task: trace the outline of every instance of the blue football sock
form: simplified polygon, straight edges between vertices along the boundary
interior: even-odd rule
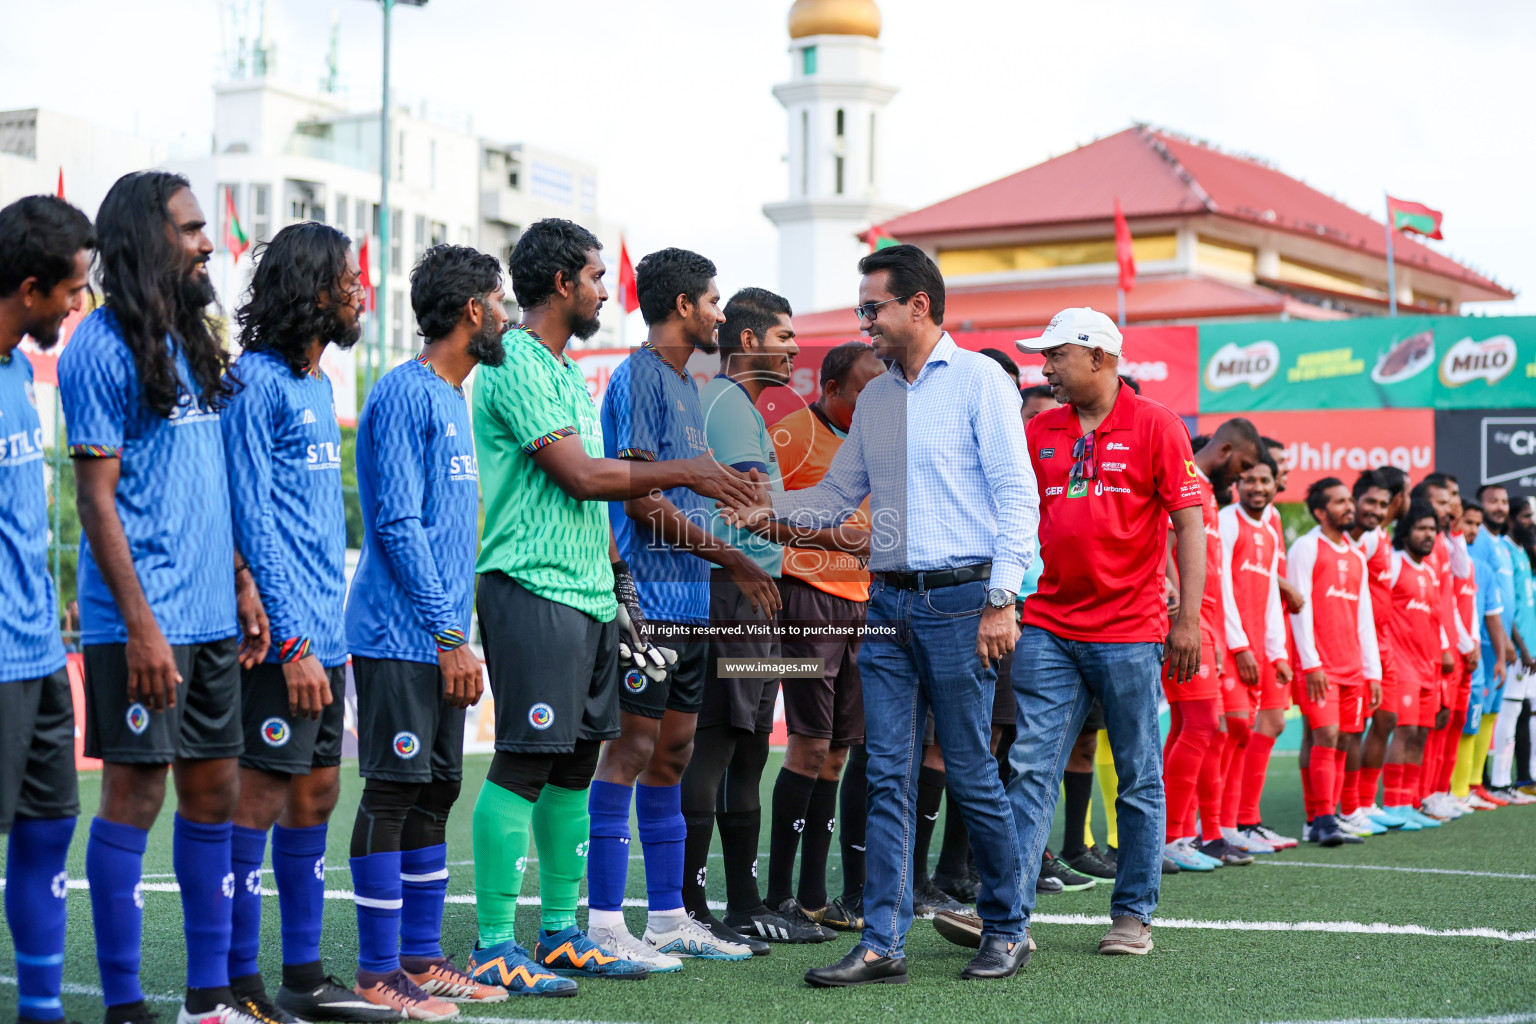
[[[294,966],[320,961],[320,939],[324,905],[325,876],[324,865],[328,828],[326,823],[306,828],[288,828],[278,825],[273,830],[272,852],[274,872],[279,895],[283,957],[283,964]]]
[[[391,973],[400,968],[399,954],[402,899],[401,854],[398,850],[350,858],[358,920],[359,946],[358,963],[361,970],[379,973]]]
[[[630,836],[629,823],[632,791],[629,787],[594,779],[589,790],[589,807],[591,834],[587,866],[590,908],[605,911],[621,911],[627,880]]]
[[[18,1012],[21,1017],[42,1021],[57,1021],[64,1017],[60,996],[66,932],[66,857],[77,819],[69,818],[15,818],[10,834],[6,868],[5,911],[15,946],[19,995]]]
[[[400,956],[408,957],[442,958],[441,946],[442,919],[449,874],[446,866],[447,850],[446,843],[402,852],[400,856],[402,895]]]
[[[102,983],[104,1004],[108,1007],[144,1001],[139,981],[143,897],[139,888],[143,855],[147,846],[148,832],[130,825],[113,822],[97,817],[92,820],[86,855],[86,873],[90,888],[98,965]]]
[[[645,866],[649,911],[654,912],[682,909],[683,905],[681,892],[684,869],[684,851],[687,829],[681,806],[681,785],[657,787],[636,784],[636,810]]]
[[[231,865],[235,878],[235,892],[231,914],[231,939],[228,972],[232,979],[259,973],[257,958],[260,945],[262,888],[261,866],[265,856],[267,833],[238,825],[233,827],[231,838]]]
[[[231,938],[231,915],[236,881],[231,868],[232,823],[204,824],[185,819],[178,813],[174,819],[173,842],[173,866],[181,892],[187,948],[187,988],[221,988],[229,985],[229,958]]]

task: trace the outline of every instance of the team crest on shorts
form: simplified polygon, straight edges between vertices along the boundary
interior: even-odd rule
[[[276,748],[284,746],[291,739],[291,731],[287,721],[277,717],[272,717],[265,720],[261,726],[261,738],[268,746]]]
[[[626,673],[624,679],[624,685],[627,691],[636,694],[642,693],[647,688],[649,679],[643,671],[632,667]]]
[[[147,710],[142,704],[135,702],[128,707],[125,718],[128,728],[136,735],[142,735],[148,727],[150,722],[150,716]]]
[[[539,730],[546,730],[553,724],[555,716],[553,709],[546,703],[540,702],[531,706],[528,713],[528,720],[531,726]]]
[[[420,741],[415,733],[407,731],[401,731],[394,736],[392,743],[394,753],[401,759],[413,759],[420,751]]]

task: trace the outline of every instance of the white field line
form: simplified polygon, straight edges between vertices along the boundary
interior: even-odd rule
[[[1445,938],[1490,938],[1502,941],[1536,942],[1536,931],[1513,932],[1481,927],[1470,928],[1440,929],[1417,925],[1399,925],[1345,921],[1302,921],[1298,922],[1268,921],[1212,920],[1156,917],[1153,922],[1154,929],[1164,928],[1238,931],[1319,932],[1383,935],[1400,935]],[[1075,925],[1109,925],[1111,919],[1106,915],[1063,914],[1035,914],[1031,923]]]
[[[1452,869],[1375,865],[1345,864],[1318,862],[1277,861],[1260,858],[1255,862],[1268,866],[1343,869],[1463,876],[1517,880],[1536,880],[1536,875],[1520,873],[1505,873]]]
[[[1397,935],[1442,938],[1486,938],[1509,942],[1536,942],[1536,930],[1514,932],[1482,927],[1441,929],[1417,925],[1396,925],[1377,922],[1329,921],[1268,921],[1214,920],[1158,917],[1154,921],[1154,927],[1164,928],[1236,931],[1256,931],[1323,932],[1380,935]],[[1106,915],[1068,914],[1035,914],[1032,919],[1033,923],[1071,925],[1109,925],[1111,919]],[[142,892],[179,893],[179,886],[173,882],[142,883]],[[350,890],[328,889],[324,893],[325,899],[351,902],[355,896]],[[472,905],[476,902],[475,894],[450,894],[445,898],[449,904]],[[519,906],[537,906],[542,904],[538,896],[518,896]],[[88,880],[72,879],[67,883],[69,890],[89,890]],[[637,898],[625,898],[625,907],[644,907],[647,902]],[[710,900],[710,909],[725,909],[725,903]],[[274,892],[264,890],[263,896],[276,896]],[[586,898],[581,898],[578,905],[586,905]]]

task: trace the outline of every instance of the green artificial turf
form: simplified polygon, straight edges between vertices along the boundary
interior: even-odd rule
[[[714,1024],[961,1022],[1214,1022],[1476,1017],[1536,1011],[1536,942],[1470,937],[1154,927],[1157,950],[1148,958],[1096,956],[1103,924],[1036,924],[1038,952],[1022,975],[1005,982],[962,982],[957,975],[970,953],[940,939],[928,923],[918,921],[908,940],[910,984],[837,991],[811,990],[801,981],[804,969],[834,961],[854,942],[852,935],[812,948],[776,946],[770,956],[745,963],[689,962],[682,972],[636,983],[583,981],[574,1000],[518,1000],[461,1011],[473,1021],[536,1019]],[[1362,845],[1325,850],[1304,845],[1247,867],[1165,878],[1159,917],[1202,921],[1379,923],[1442,929],[1487,928],[1516,933],[1536,928],[1536,812],[1536,805],[1478,814],[1435,831],[1373,838]],[[179,899],[173,892],[146,892],[142,980],[166,1020],[175,1010],[185,965]],[[88,893],[73,890],[64,1005],[71,1019],[100,1021]],[[470,813],[489,758],[471,757],[465,766],[466,785],[449,828],[450,894],[472,894]],[[351,762],[344,765],[344,791],[330,836],[328,889],[349,890],[348,840],[361,783]],[[1300,794],[1294,757],[1275,757],[1264,806],[1271,825],[1290,835],[1300,831]],[[330,971],[349,978],[356,956],[354,908],[345,898],[327,903],[323,952]],[[1107,914],[1109,885],[1040,899],[1041,915]],[[475,938],[474,907],[450,902],[445,914],[444,947],[462,962]],[[171,816],[168,807],[152,834],[144,872],[171,882]],[[262,967],[274,988],[280,966],[277,900],[266,899]],[[86,829],[82,824],[71,851],[70,876],[83,879]],[[644,898],[639,843],[634,845],[628,895]],[[82,775],[82,800],[87,817],[97,804],[99,779]],[[14,982],[0,981],[0,1017],[16,1013]],[[15,971],[9,934],[0,932],[0,975]],[[519,922],[531,947],[538,908],[526,906]],[[1435,869],[1424,873],[1292,865],[1348,865]],[[717,858],[710,874],[712,899],[725,898]],[[780,758],[776,753],[763,777],[765,808]],[[839,891],[840,869],[834,844],[829,889]],[[524,894],[536,894],[537,863],[531,864]],[[643,909],[628,911],[632,931],[643,929]],[[1094,830],[1102,843],[1104,832],[1095,792]]]

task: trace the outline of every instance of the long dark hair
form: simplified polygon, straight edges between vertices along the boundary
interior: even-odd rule
[[[235,312],[242,349],[253,351],[269,350],[280,356],[296,377],[308,369],[306,350],[316,337],[332,342],[339,332],[335,310],[323,308],[317,300],[320,293],[327,293],[334,302],[340,302],[340,281],[346,271],[351,240],[339,230],[319,222],[306,222],[282,228],[274,238],[254,252],[255,268],[246,300]]]
[[[173,351],[163,343],[169,333],[184,350],[202,405],[212,409],[221,407],[235,388],[224,376],[229,360],[207,308],[214,300],[211,286],[201,286],[188,277],[177,226],[167,210],[172,195],[191,186],[187,178],[164,171],[140,171],[122,176],[102,201],[97,220],[105,305],[113,315],[135,362],[145,405],[167,418],[182,400]]]

